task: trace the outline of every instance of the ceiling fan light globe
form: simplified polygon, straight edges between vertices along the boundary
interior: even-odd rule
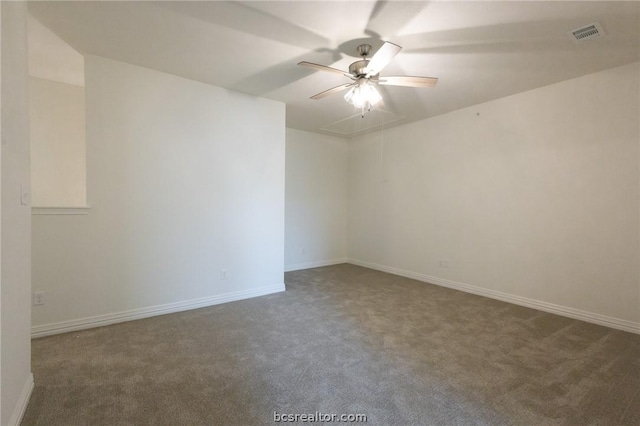
[[[344,99],[350,104],[357,107],[362,103],[362,98],[361,91],[359,86],[356,86],[351,89],[345,94]]]
[[[382,98],[380,94],[375,87],[371,85],[367,85],[365,90],[367,91],[366,97],[370,106],[374,106],[375,105],[382,100]]]
[[[370,108],[378,103],[382,98],[377,89],[368,83],[366,84],[361,84],[354,87],[345,94],[344,99],[353,106],[359,108]]]

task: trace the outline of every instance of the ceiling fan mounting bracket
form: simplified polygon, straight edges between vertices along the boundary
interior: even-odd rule
[[[366,58],[370,54],[372,47],[371,45],[367,44],[360,44],[357,48],[358,53],[361,57]]]

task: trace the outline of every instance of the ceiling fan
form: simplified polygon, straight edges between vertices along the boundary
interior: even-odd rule
[[[363,58],[351,64],[348,72],[326,66],[305,61],[299,62],[298,65],[307,67],[317,70],[340,74],[350,78],[353,82],[340,85],[310,97],[316,100],[350,88],[344,97],[346,101],[355,106],[362,109],[362,116],[364,117],[365,110],[370,111],[371,107],[378,103],[382,98],[374,85],[386,85],[412,87],[433,87],[437,82],[438,78],[428,77],[406,76],[394,76],[380,77],[379,73],[403,48],[391,42],[385,42],[379,50],[368,60],[372,47],[368,44],[362,44],[357,47],[358,54]]]

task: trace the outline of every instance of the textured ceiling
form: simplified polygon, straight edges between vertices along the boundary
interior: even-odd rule
[[[55,1],[29,3],[30,12],[41,22],[80,53],[106,57],[162,71],[226,88],[287,103],[287,127],[345,136],[371,131],[384,122],[385,127],[432,116],[639,60],[640,54],[640,3],[635,1],[618,2],[562,1],[463,2],[457,1],[406,2],[402,1],[290,1],[222,2],[218,1],[172,2]],[[349,81],[338,74],[316,72],[295,65],[302,59],[346,70],[356,58],[355,46],[364,39],[376,48],[385,40],[401,45],[404,49],[380,75],[420,75],[438,77],[440,82],[433,88],[423,89],[384,86],[384,111],[364,119],[338,94],[319,100],[310,100],[309,96]],[[568,37],[567,32],[598,21],[607,35],[582,43],[576,43]]]

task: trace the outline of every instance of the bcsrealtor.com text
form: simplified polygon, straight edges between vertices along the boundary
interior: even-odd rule
[[[275,423],[286,422],[327,422],[363,423],[367,422],[367,416],[364,414],[340,414],[316,412],[312,414],[308,413],[279,413],[276,411],[273,412],[273,420]]]

